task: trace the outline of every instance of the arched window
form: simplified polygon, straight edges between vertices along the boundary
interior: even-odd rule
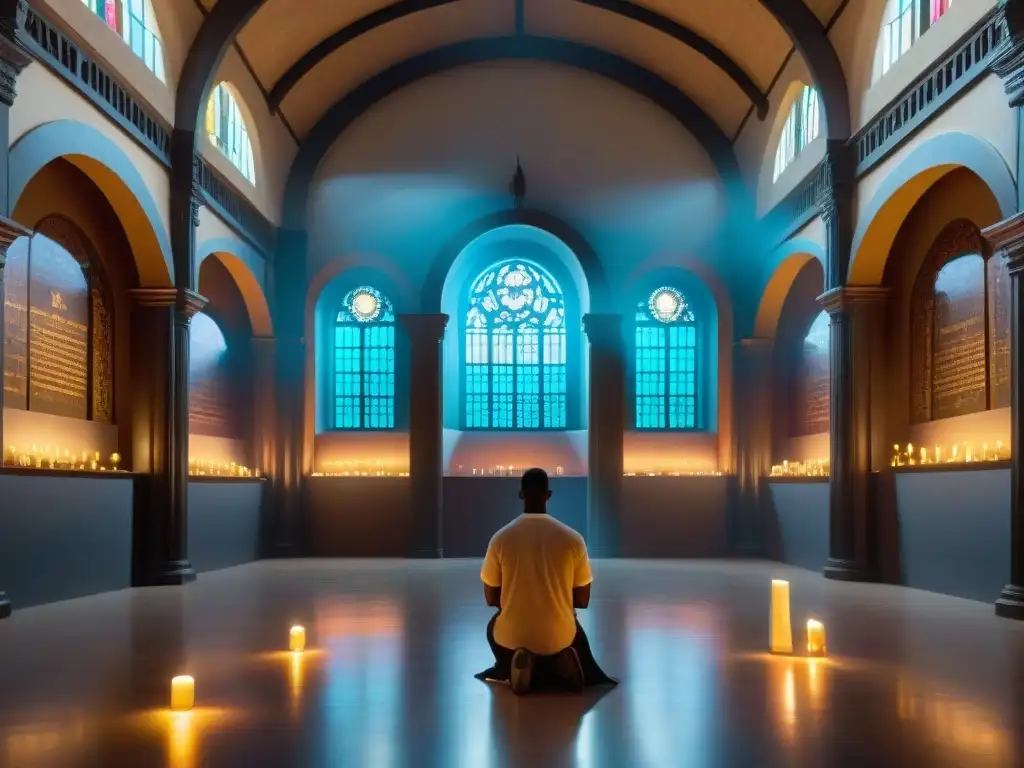
[[[881,39],[879,43],[882,48],[881,74],[885,74],[899,58],[911,48],[917,38],[944,15],[951,5],[952,0],[889,0],[884,13]]]
[[[698,388],[697,384],[698,344],[697,322],[694,312],[680,291],[671,287],[660,287],[638,304],[636,313],[635,362],[635,426],[640,430],[697,429]]]
[[[189,352],[189,429],[194,434],[237,439],[239,423],[235,416],[235,399],[232,384],[228,343],[222,330],[216,321],[206,313],[197,313],[191,322]]]
[[[110,300],[90,243],[72,222],[57,215],[41,219],[32,238],[18,239],[8,251],[5,273],[4,406],[67,417],[111,423],[113,415],[113,326]]]
[[[830,320],[827,312],[822,311],[814,319],[803,341],[801,357],[800,383],[798,390],[799,403],[795,411],[794,435],[798,436],[820,434],[829,430],[830,407]]]
[[[339,429],[365,429],[370,430],[393,429],[395,425],[395,317],[391,303],[385,296],[372,287],[362,286],[349,291],[344,298],[336,317],[334,340],[334,428]]]
[[[794,100],[782,130],[776,152],[773,179],[775,181],[807,145],[818,137],[820,128],[820,112],[818,92],[812,87],[804,86],[798,98]]]
[[[165,81],[164,54],[152,7],[151,0],[83,0],[84,4],[91,8],[108,26],[120,35],[132,50],[161,81]]]
[[[915,423],[957,416],[1010,405],[1009,374],[1010,288],[1005,256],[994,255],[987,258],[978,229],[970,222],[961,219],[947,226],[932,247],[915,285],[912,302],[911,421]]]
[[[206,116],[206,129],[210,139],[249,182],[255,185],[256,181],[253,151],[249,133],[237,101],[227,83],[221,82],[212,91],[208,102]]]
[[[519,260],[507,260],[491,266],[474,280],[469,290],[465,334],[465,408],[463,421],[465,429],[565,429],[567,421],[567,350],[564,299],[561,288],[552,276],[536,264]]]

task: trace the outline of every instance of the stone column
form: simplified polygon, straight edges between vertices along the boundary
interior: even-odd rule
[[[250,460],[255,468],[259,469],[261,476],[265,476],[273,467],[275,452],[276,400],[275,395],[275,339],[271,337],[252,337],[251,342],[251,357],[253,365],[252,416],[252,430],[249,436],[252,443]]]
[[[618,314],[588,314],[583,317],[584,330],[588,338],[590,351],[588,441],[588,503],[587,526],[588,548],[594,557],[617,557],[621,554],[622,498],[624,459],[624,433],[626,425],[625,380],[625,355],[623,333],[623,316]]]
[[[4,358],[4,328],[4,271],[7,250],[16,239],[23,236],[29,236],[29,232],[5,217],[0,216],[0,367]],[[12,610],[10,601],[2,590],[0,590],[0,619],[8,617]],[[5,449],[6,443],[3,439],[3,388],[0,384],[0,450]]]
[[[442,342],[449,317],[445,314],[400,314],[397,318],[409,338],[410,379],[409,384],[409,437],[411,520],[410,556],[417,558],[443,558],[443,385]]]
[[[875,286],[844,286],[827,291],[820,299],[830,316],[830,535],[829,560],[824,573],[827,578],[852,581],[869,581],[875,577],[875,569],[870,496],[871,451],[872,380],[881,361],[881,344],[884,321],[883,309],[888,290]]]
[[[190,321],[207,303],[206,299],[189,289],[163,288],[141,288],[130,291],[134,303],[131,325],[133,452],[133,470],[142,475],[137,479],[133,532],[133,583],[138,586],[176,585],[194,580],[195,573],[188,559],[188,398]]]
[[[1024,441],[1024,383],[1021,373],[1024,362],[1024,330],[1020,325],[1024,320],[1024,212],[1013,217],[986,230],[984,234],[990,246],[1008,259],[1008,269],[1011,281],[1011,367],[1011,534],[1010,538],[1011,566],[1009,581],[1004,587],[995,605],[996,615],[1024,621]]]
[[[306,472],[304,446],[306,423],[306,264],[307,233],[298,229],[280,229],[278,233],[276,263],[271,279],[276,337],[274,346],[275,394],[275,418],[274,461],[271,467],[273,522],[272,554],[280,558],[300,555],[302,548],[301,514],[303,498],[303,482]]]
[[[755,556],[764,555],[766,542],[765,508],[762,497],[762,479],[771,472],[773,397],[773,340],[768,338],[744,338],[735,343],[733,373],[733,419],[735,438],[733,442],[733,466],[736,474],[730,535],[730,543],[738,554]]]

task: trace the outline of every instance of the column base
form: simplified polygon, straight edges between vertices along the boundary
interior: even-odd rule
[[[1013,584],[1009,584],[1004,587],[1000,596],[995,603],[995,612],[998,617],[1024,621],[1024,587]]]
[[[135,586],[179,586],[196,580],[197,575],[188,560],[169,562],[165,567],[155,570],[150,570],[143,573]]]
[[[5,593],[0,592],[0,619],[8,618],[12,612],[12,605],[9,599],[7,599]]]
[[[444,559],[443,549],[439,548],[437,549],[421,549],[413,551],[408,557],[411,559]]]
[[[827,579],[851,582],[871,582],[875,580],[872,571],[863,565],[853,561],[830,558],[822,573]]]

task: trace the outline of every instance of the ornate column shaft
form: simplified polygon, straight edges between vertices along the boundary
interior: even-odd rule
[[[1021,367],[1024,363],[1024,328],[1020,327],[1024,319],[1024,213],[1020,213],[1010,219],[984,231],[988,243],[1007,257],[1011,284],[1011,333],[1010,337],[1011,357],[1011,524],[1011,570],[1008,581],[995,604],[996,615],[1024,621],[1024,441],[1024,379]]]
[[[249,435],[251,442],[251,460],[264,478],[272,473],[276,455],[275,338],[253,337],[251,341],[251,357],[253,365],[252,429]],[[260,543],[260,552],[263,557],[273,554],[274,516],[274,498],[271,487],[265,482],[261,486]]]
[[[443,389],[442,342],[449,317],[445,314],[400,314],[397,319],[406,332],[410,341],[409,432],[411,527],[410,554],[417,558],[443,558]]]
[[[772,386],[773,340],[766,338],[746,338],[738,341],[734,346],[733,389],[733,420],[735,436],[733,443],[733,465],[736,476],[730,536],[732,546],[741,554],[755,556],[764,553],[766,531],[761,493],[762,485],[761,480],[771,472],[773,391]]]
[[[299,554],[302,547],[301,515],[303,496],[303,479],[306,473],[304,450],[306,394],[306,323],[305,309],[307,233],[303,230],[279,229],[277,239],[276,268],[272,274],[272,290],[276,336],[274,351],[276,422],[273,463],[270,468],[273,485],[273,530],[272,553],[280,558]]]
[[[588,314],[583,317],[583,325],[590,344],[589,405],[588,432],[588,505],[587,526],[588,548],[594,557],[617,557],[621,554],[622,500],[624,457],[624,431],[626,426],[625,379],[625,357],[623,333],[623,316],[618,314]]]
[[[133,421],[133,470],[143,474],[137,481],[133,534],[133,583],[140,586],[152,586],[180,584],[195,579],[195,574],[188,559],[188,398],[190,321],[207,303],[206,299],[190,289],[164,288],[141,288],[130,291],[134,303],[131,330]]]
[[[820,298],[830,317],[830,472],[830,536],[829,559],[824,575],[829,578],[853,581],[873,580],[875,571],[872,523],[870,516],[870,502],[872,383],[874,369],[881,364],[881,336],[884,320],[882,309],[888,290],[875,286],[847,286],[830,290]]]
[[[1000,43],[993,52],[988,66],[1003,82],[1009,105],[1017,112],[1018,127],[1024,127],[1024,0],[1001,0],[999,9],[1002,38]],[[1018,152],[1016,177],[1020,180],[1024,165],[1024,153]],[[1024,185],[1018,184],[1018,211],[1024,210]]]

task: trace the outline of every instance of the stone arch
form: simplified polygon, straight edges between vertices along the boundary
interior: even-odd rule
[[[490,232],[517,225],[536,230],[563,243],[575,258],[580,273],[574,277],[581,294],[586,291],[585,311],[599,312],[610,306],[609,290],[603,266],[593,248],[582,234],[562,219],[545,212],[529,209],[519,209],[498,212],[481,218],[464,227],[451,238],[432,261],[423,287],[420,304],[423,312],[432,313],[441,311],[444,289],[456,260],[471,244]],[[575,271],[572,266],[566,265],[570,271]]]
[[[268,338],[274,336],[272,317],[266,294],[266,285],[263,260],[255,250],[241,242],[225,238],[216,238],[205,241],[196,248],[196,267],[195,284],[198,285],[199,270],[203,261],[210,257],[216,258],[225,267],[237,286],[245,305],[249,322],[255,337]]]
[[[966,168],[979,177],[991,191],[1005,219],[1017,211],[1017,190],[1012,174],[1001,154],[984,139],[963,132],[947,132],[939,135],[919,145],[890,172],[867,204],[863,207],[853,241],[852,255],[847,283],[861,285],[881,285],[889,253],[902,224],[913,207],[929,189],[945,175],[958,168]]]
[[[788,241],[774,251],[770,262],[766,267],[761,283],[762,287],[754,321],[753,336],[760,338],[775,338],[783,307],[794,281],[802,268],[816,258],[823,266],[825,258],[824,249],[817,243],[807,240],[798,239]]]
[[[9,196],[12,211],[31,179],[45,166],[61,157],[85,173],[106,197],[117,216],[129,242],[141,287],[172,286],[173,265],[169,239],[153,196],[136,168],[120,148],[95,128],[72,120],[59,120],[41,125],[22,136],[11,149],[9,164]]]

